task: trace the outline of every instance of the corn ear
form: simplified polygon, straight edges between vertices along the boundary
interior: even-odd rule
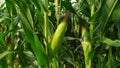
[[[63,22],[58,26],[58,27],[54,34],[53,38],[51,42],[51,47],[53,51],[56,49],[56,48],[60,43],[61,42],[64,35],[67,27],[67,23]]]
[[[51,41],[51,48],[53,52],[57,52],[56,51],[58,48],[62,40],[65,33],[67,29],[67,20],[69,16],[70,12],[68,10],[66,14],[66,15],[63,20],[58,26],[55,32]]]
[[[84,53],[85,61],[85,67],[87,68],[91,68],[91,63],[93,54],[92,53],[92,48],[91,44],[88,39],[88,33],[85,27],[82,27],[82,41],[81,42]]]

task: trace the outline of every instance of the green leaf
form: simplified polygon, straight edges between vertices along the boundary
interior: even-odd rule
[[[105,66],[105,68],[113,68],[113,63],[114,65],[113,60],[112,51],[110,47],[109,49],[108,60]]]
[[[24,23],[28,28],[32,30],[34,26],[33,25],[33,19],[31,14],[30,7],[29,3],[28,3],[25,1],[20,2],[17,0],[14,2],[17,4],[18,8],[18,13],[20,10],[20,15],[23,20],[24,18]]]
[[[37,1],[39,0],[32,0],[32,1],[37,8],[38,10],[39,8],[39,12],[41,10],[43,12],[48,12],[48,10],[45,6],[42,0]],[[40,8],[41,8],[41,9],[40,10]]]
[[[106,44],[111,46],[120,47],[120,40],[112,40],[109,38],[105,38],[105,36],[102,40],[102,42]]]
[[[119,8],[120,4],[120,2],[119,0],[111,16],[111,20],[115,21],[116,20],[120,19],[120,6]]]
[[[20,10],[21,24],[25,34],[27,41],[30,43],[32,48],[34,52],[36,57],[37,57],[38,65],[41,66],[46,66],[45,55],[44,50],[41,43],[40,42],[37,36],[35,31],[34,30],[33,24],[34,26],[33,21],[32,15],[30,10],[30,6],[29,3],[31,3],[27,0],[26,1],[22,0],[22,4],[20,1],[20,4],[18,0],[16,0],[16,3],[18,7],[18,10]]]
[[[115,7],[116,7],[118,0],[107,0],[105,5],[103,6],[101,16],[101,26],[100,26],[102,33],[104,31],[105,27],[107,24],[109,19],[113,12]]]
[[[96,15],[93,15],[92,19],[97,22],[94,24],[97,25],[95,30],[95,32],[97,28],[97,33],[101,35],[103,35],[105,28],[110,22],[111,17],[113,12],[114,12],[114,10],[116,7],[119,1],[117,0],[102,0],[98,3],[102,3],[98,5],[100,5],[100,7],[98,7],[98,9],[95,14]]]
[[[66,48],[68,47],[62,46],[61,45],[60,51],[64,59],[69,63],[73,65],[75,65],[74,58],[73,60],[74,55],[73,57],[73,52],[70,50]]]
[[[44,51],[42,47],[42,45],[39,41],[38,36],[37,38],[36,34],[33,33],[35,32],[30,32],[29,28],[28,30],[27,28],[23,23],[23,28],[25,32],[26,38],[31,45],[32,48],[34,52],[36,57],[37,57],[38,63],[40,66],[45,64],[45,57],[42,57],[45,55],[43,53]]]
[[[61,3],[63,7],[64,7],[71,12],[75,14],[76,14],[76,12],[72,6],[71,2],[67,1],[62,1]]]
[[[88,17],[90,17],[90,12],[89,11],[90,5],[86,2],[88,1],[84,0],[80,2],[80,8],[78,10],[82,12],[80,13],[84,13],[82,14]]]
[[[14,53],[11,51],[4,51],[4,52],[0,54],[0,59],[4,58],[5,56],[11,53]]]

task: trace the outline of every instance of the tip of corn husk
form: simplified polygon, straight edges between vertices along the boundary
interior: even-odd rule
[[[6,37],[6,43],[9,44],[11,43],[11,39],[8,35],[8,37]]]
[[[67,10],[66,14],[63,20],[64,21],[66,22],[69,18],[70,14],[70,12],[71,11]]]
[[[85,26],[82,26],[82,37],[86,35],[86,30]]]

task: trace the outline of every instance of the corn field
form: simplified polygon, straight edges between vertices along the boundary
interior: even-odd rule
[[[120,0],[66,0],[4,0],[0,0],[0,54],[0,68],[120,68],[120,15]]]

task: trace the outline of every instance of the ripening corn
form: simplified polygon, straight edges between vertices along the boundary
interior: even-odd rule
[[[85,61],[85,67],[87,68],[91,68],[91,64],[92,56],[92,48],[91,44],[88,39],[88,35],[87,31],[85,27],[82,27],[82,41],[81,42],[84,53]]]
[[[86,52],[86,51],[90,52],[91,50],[91,45],[88,39],[88,32],[87,32],[85,27],[82,27],[82,39],[81,43],[84,51]]]
[[[67,28],[67,20],[70,14],[70,13],[71,12],[67,11],[66,15],[63,20],[58,26],[55,32],[51,41],[51,48],[53,52],[57,52],[56,51],[58,48],[62,40]]]

